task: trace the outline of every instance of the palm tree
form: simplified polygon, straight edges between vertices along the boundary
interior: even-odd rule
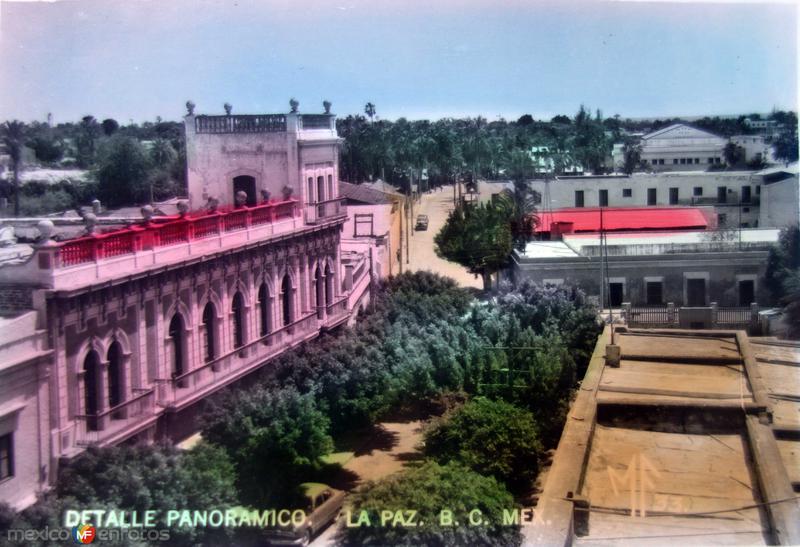
[[[536,214],[537,194],[529,186],[527,179],[532,169],[532,160],[526,151],[517,149],[512,151],[509,160],[509,167],[508,171],[513,183],[513,188],[504,190],[501,196],[501,205],[507,213],[511,223],[511,230],[515,245],[520,250],[524,250],[526,244],[531,238],[538,223],[538,218]]]
[[[365,106],[365,112],[370,119],[370,123],[374,121],[374,117],[376,113],[376,108],[374,104],[370,102],[368,102]]]
[[[14,215],[19,217],[19,197],[20,191],[19,174],[22,164],[22,155],[25,130],[25,124],[17,120],[5,122],[2,126],[2,140],[10,157],[13,174],[14,196]]]

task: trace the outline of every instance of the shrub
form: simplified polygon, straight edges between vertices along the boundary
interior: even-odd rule
[[[513,491],[523,491],[529,487],[537,475],[542,448],[533,416],[530,412],[503,401],[494,401],[481,397],[469,402],[433,424],[425,433],[425,453],[440,462],[457,461],[461,462],[480,474],[493,476]]]
[[[333,444],[329,433],[329,419],[317,408],[311,395],[302,395],[292,388],[273,390],[258,386],[245,392],[233,393],[219,404],[213,405],[205,415],[203,437],[225,448],[236,467],[241,498],[245,503],[259,507],[291,502],[297,494],[295,489],[309,472],[319,467],[321,457],[331,452]]]
[[[28,522],[51,521],[53,513],[60,520],[63,508],[75,509],[100,507],[135,511],[156,510],[162,517],[168,510],[183,508],[203,510],[222,509],[236,505],[235,473],[233,465],[224,450],[206,443],[201,443],[193,449],[183,452],[171,446],[122,446],[106,448],[91,448],[60,467],[56,488],[58,499],[39,504],[27,512]],[[213,528],[199,529],[175,526],[171,531],[171,543],[190,545],[200,542],[223,541],[227,531]],[[31,515],[32,511],[38,511],[39,516]]]
[[[355,523],[363,510],[373,526],[345,527],[344,544],[349,545],[415,546],[421,545],[436,546],[477,545],[496,546],[516,546],[521,544],[521,534],[518,526],[503,525],[503,510],[511,511],[515,507],[513,497],[494,478],[481,476],[461,464],[451,463],[444,465],[429,461],[417,468],[393,475],[376,483],[369,483],[353,496],[350,518]],[[392,527],[390,521],[380,526],[381,511],[404,514],[411,509],[417,511],[416,517],[417,527]],[[443,525],[441,519],[443,509],[451,511],[455,525],[451,526]],[[485,525],[470,526],[470,511],[475,519],[480,518]]]

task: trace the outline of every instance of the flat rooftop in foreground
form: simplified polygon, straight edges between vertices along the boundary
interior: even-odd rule
[[[800,487],[800,374],[800,346],[771,339],[751,339],[742,331],[665,331],[621,328],[615,333],[614,342],[620,349],[619,367],[605,360],[606,348],[611,339],[608,327],[599,340],[592,361],[570,412],[532,525],[524,528],[526,544],[659,545],[680,541],[692,544],[797,544],[800,540],[800,509],[796,492]]]

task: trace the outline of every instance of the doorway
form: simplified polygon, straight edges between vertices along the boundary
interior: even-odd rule
[[[609,303],[610,307],[615,308],[620,307],[623,301],[624,297],[624,284],[617,282],[609,283]]]
[[[700,278],[686,279],[687,289],[687,305],[691,307],[699,307],[706,306],[706,284],[705,279]]]
[[[748,306],[755,301],[755,288],[753,280],[740,280],[738,284],[739,306]]]
[[[256,182],[254,177],[245,175],[241,176],[238,176],[233,179],[233,186],[234,204],[236,195],[240,190],[247,194],[246,206],[254,206],[257,204],[256,191]]]

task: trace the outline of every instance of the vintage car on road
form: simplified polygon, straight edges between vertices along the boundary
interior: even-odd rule
[[[423,230],[427,230],[429,221],[427,215],[419,214],[416,220],[415,230],[419,231]]]
[[[344,502],[345,492],[330,487],[321,483],[304,483],[299,486],[305,498],[306,507],[304,507],[306,518],[302,524],[271,529],[267,531],[267,540],[269,545],[276,546],[294,545],[299,546],[307,546],[318,533],[336,519],[340,512]]]

